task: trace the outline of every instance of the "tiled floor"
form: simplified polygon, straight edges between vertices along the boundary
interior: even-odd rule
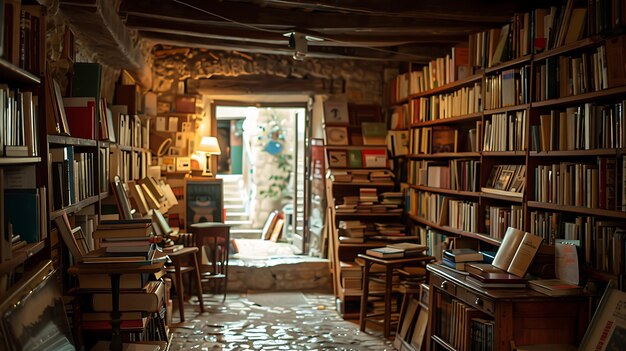
[[[207,300],[209,306],[203,314],[198,313],[199,307],[194,299],[186,307],[186,322],[178,324],[178,311],[173,311],[174,320],[172,326],[175,334],[170,351],[187,350],[199,350],[203,351],[228,350],[395,350],[389,340],[385,340],[378,331],[359,332],[358,321],[345,321],[336,313],[332,294],[321,293],[280,292],[276,293],[245,294],[239,295],[229,294],[225,303]]]

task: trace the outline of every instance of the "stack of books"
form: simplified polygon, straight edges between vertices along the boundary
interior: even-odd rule
[[[155,254],[156,245],[151,241],[152,224],[150,219],[140,219],[136,220],[123,220],[101,221],[93,235],[94,239],[100,240],[100,248],[85,255],[82,260],[86,263],[105,262],[134,262],[151,260]]]
[[[364,238],[365,230],[367,226],[359,220],[345,221],[341,220],[343,221],[339,221],[339,241],[343,243],[363,243],[365,239]]]
[[[482,288],[526,288],[526,281],[525,279],[509,273],[503,272],[484,272],[480,274],[470,273],[466,278],[466,282],[473,284]]]
[[[423,245],[404,242],[406,243],[398,243],[390,244],[384,247],[375,248],[369,249],[366,252],[367,255],[374,257],[386,259],[393,258],[414,257],[423,255],[424,251],[428,249],[427,245]]]
[[[362,204],[373,204],[378,202],[379,201],[378,197],[377,190],[376,188],[361,188],[359,191],[359,203]]]
[[[484,258],[483,259],[483,254],[473,249],[467,248],[460,248],[458,249],[450,249],[444,250],[442,263],[446,266],[458,270],[465,270],[466,263],[471,262],[482,262]]]
[[[385,170],[380,170],[382,171],[374,171],[370,172],[369,177],[370,181],[375,182],[390,182],[392,181],[394,176],[393,173]]]

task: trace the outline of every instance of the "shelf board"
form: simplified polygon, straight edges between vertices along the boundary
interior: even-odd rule
[[[324,129],[326,127],[345,127],[351,129],[360,129],[363,127],[360,125],[339,123],[335,123],[329,122],[331,123],[324,123],[323,125]]]
[[[371,241],[373,242],[357,243],[342,243],[340,242],[338,246],[340,249],[343,248],[366,248],[379,247],[387,245],[387,243],[384,243],[380,241],[375,242]]]
[[[530,107],[529,103],[525,104],[518,105],[510,106],[509,106],[493,109],[484,110],[484,115],[490,115],[504,113],[512,111],[524,110]]]
[[[12,252],[12,258],[4,262],[0,263],[0,275],[9,273],[18,266],[23,263],[29,258],[37,253],[43,249],[45,245],[45,241],[40,241],[40,242],[28,244],[21,248]]]
[[[458,229],[447,226],[442,226],[443,230],[444,230],[460,235],[467,237],[478,239],[482,241],[496,246],[500,246],[501,244],[501,240],[491,237],[486,234],[470,232],[463,231]]]
[[[357,146],[351,145],[324,145],[325,149],[329,149],[348,150],[353,150],[374,149],[387,149],[387,145],[372,145],[368,146],[362,145]]]
[[[408,185],[412,188],[419,190],[431,192],[435,193],[439,193],[453,195],[473,197],[478,197],[480,196],[480,192],[463,191],[443,188],[432,187],[416,185]]]
[[[590,150],[570,150],[544,151],[539,152],[535,151],[528,152],[530,157],[574,157],[589,156],[616,155],[618,151],[617,149],[594,149]]]
[[[41,78],[15,65],[10,62],[0,58],[0,74],[4,83],[8,83],[10,85],[14,85],[11,83],[16,83],[20,85],[36,85],[41,83]]]
[[[407,156],[410,158],[426,159],[441,158],[462,158],[479,157],[482,155],[477,152],[452,152],[448,153],[444,153],[426,154],[411,154]]]
[[[124,151],[128,151],[128,152],[132,151],[133,148],[130,146],[115,144],[113,144],[109,145],[113,148],[115,148]]]
[[[41,157],[0,157],[0,165],[11,165],[26,164],[37,163],[41,162]]]
[[[581,104],[590,101],[603,98],[626,93],[626,86],[620,86],[599,91],[570,96],[566,97],[547,100],[536,102],[534,102],[530,105],[533,107],[547,107],[560,105],[573,104]]]
[[[408,99],[411,99],[444,93],[454,90],[481,80],[483,76],[482,71],[481,73],[475,74],[467,78],[450,83],[437,88],[428,90],[415,94],[409,95]]]
[[[78,202],[74,204],[68,206],[60,210],[54,211],[50,213],[50,221],[62,215],[63,212],[69,214],[77,212],[90,205],[95,203],[99,201],[99,197],[98,195],[92,196]]]
[[[474,113],[458,116],[433,120],[429,121],[420,122],[411,124],[411,127],[421,127],[442,124],[448,124],[465,122],[474,120],[478,120],[483,116],[483,111]]]
[[[580,207],[576,206],[567,206],[541,202],[535,201],[528,201],[526,205],[530,208],[534,208],[557,211],[562,212],[569,212],[587,215],[607,217],[613,218],[626,219],[626,212],[593,208]]]
[[[533,59],[536,61],[545,59],[551,57],[560,55],[567,52],[579,49],[590,47],[596,45],[602,41],[599,37],[592,37],[588,38],[585,38],[581,40],[558,47],[535,55]]]
[[[395,212],[391,213],[385,212],[356,212],[352,213],[335,213],[335,216],[339,218],[340,217],[353,217],[357,216],[364,217],[396,217],[400,216],[404,213],[402,212]]]
[[[93,139],[86,139],[73,137],[69,136],[59,135],[47,135],[48,143],[53,144],[61,145],[82,146],[98,146],[98,141]]]
[[[395,184],[392,182],[341,182],[333,181],[333,186],[353,186],[357,187],[368,186],[393,187]]]
[[[501,63],[495,66],[488,68],[485,69],[485,74],[489,74],[495,72],[519,65],[525,64],[530,62],[532,58],[532,55],[527,55],[519,58],[513,59],[506,62]]]
[[[489,189],[486,192],[483,187],[483,189],[481,192],[481,197],[507,201],[511,202],[522,203],[523,201],[523,193],[515,193],[503,191],[499,191],[494,189]]]
[[[509,157],[524,156],[526,155],[526,151],[483,151],[482,154],[483,156],[498,157]]]

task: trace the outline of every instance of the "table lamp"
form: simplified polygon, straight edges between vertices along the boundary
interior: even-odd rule
[[[203,136],[198,147],[197,147],[196,151],[200,152],[205,153],[206,159],[205,166],[202,175],[212,177],[213,175],[211,171],[211,165],[210,161],[211,155],[220,155],[221,151],[216,137]]]

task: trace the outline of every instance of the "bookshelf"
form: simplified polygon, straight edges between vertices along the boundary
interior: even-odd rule
[[[0,62],[0,105],[3,111],[0,121],[0,297],[23,278],[39,262],[48,256],[44,249],[48,234],[47,223],[40,218],[45,218],[48,193],[42,180],[45,170],[41,167],[42,155],[40,140],[45,131],[43,114],[42,63],[45,58],[45,32],[38,24],[45,24],[44,7],[35,5],[23,5],[13,2],[5,5],[20,14],[28,15],[28,19],[24,19],[23,25],[32,25],[31,31],[24,33],[19,22],[6,21],[1,24],[5,39],[5,46]],[[19,50],[29,50],[28,55],[19,55]],[[11,45],[6,45],[10,39]]]
[[[469,35],[468,60],[457,65],[448,57],[435,60],[421,69],[398,76],[387,91],[393,109],[402,104],[410,107],[410,140],[408,160],[407,213],[413,232],[430,245],[436,258],[445,237],[471,239],[479,249],[497,250],[505,229],[510,226],[535,233],[543,237],[548,250],[560,242],[578,245],[582,284],[589,282],[602,284],[613,279],[624,289],[623,243],[626,224],[624,208],[626,198],[624,144],[624,95],[626,91],[625,73],[620,60],[626,38],[619,24],[604,22],[616,14],[609,8],[604,9],[608,15],[598,14],[592,3],[588,8],[572,10],[571,22],[557,22],[551,32],[536,32],[535,20],[554,13],[557,8],[536,9],[524,14],[516,14],[505,27]],[[450,339],[449,318],[456,318],[448,312],[457,304],[476,307],[475,302],[465,299],[472,290],[441,269],[433,268],[431,272],[431,302],[429,350],[454,350],[465,349],[459,340]],[[509,349],[507,343],[516,337],[503,336],[499,330],[512,330],[516,335],[526,333],[516,328],[510,329],[492,309],[484,318],[495,322],[492,349]],[[467,106],[447,106],[444,97],[464,94],[463,88],[481,86],[477,111],[466,110]],[[475,162],[475,173],[453,167],[455,161]],[[455,150],[440,153],[442,144],[436,141],[436,126],[447,136],[438,138]],[[446,77],[462,68],[466,75],[457,79],[441,79],[442,68]],[[459,179],[466,179],[473,189],[458,187]],[[581,339],[579,334],[565,342],[574,344]],[[459,226],[457,213],[466,218]],[[470,141],[459,139],[464,134]],[[499,297],[491,299],[497,305]],[[591,11],[585,19],[584,11]]]
[[[350,105],[346,109],[351,117],[345,119],[345,123],[327,123],[324,148],[326,163],[326,196],[327,200],[326,223],[327,235],[329,239],[329,254],[333,284],[339,313],[345,318],[358,318],[360,314],[361,292],[361,265],[354,260],[369,248],[384,246],[388,240],[376,224],[402,223],[401,198],[398,203],[386,208],[383,204],[387,195],[397,188],[387,151],[388,147],[387,127],[380,133],[382,138],[371,144],[362,135],[368,127],[359,125],[359,121],[378,123],[383,123],[379,107]],[[405,131],[401,128],[394,128],[394,132]],[[399,234],[405,232],[403,227]],[[405,238],[403,233],[399,238]],[[359,113],[366,117],[361,118]]]

